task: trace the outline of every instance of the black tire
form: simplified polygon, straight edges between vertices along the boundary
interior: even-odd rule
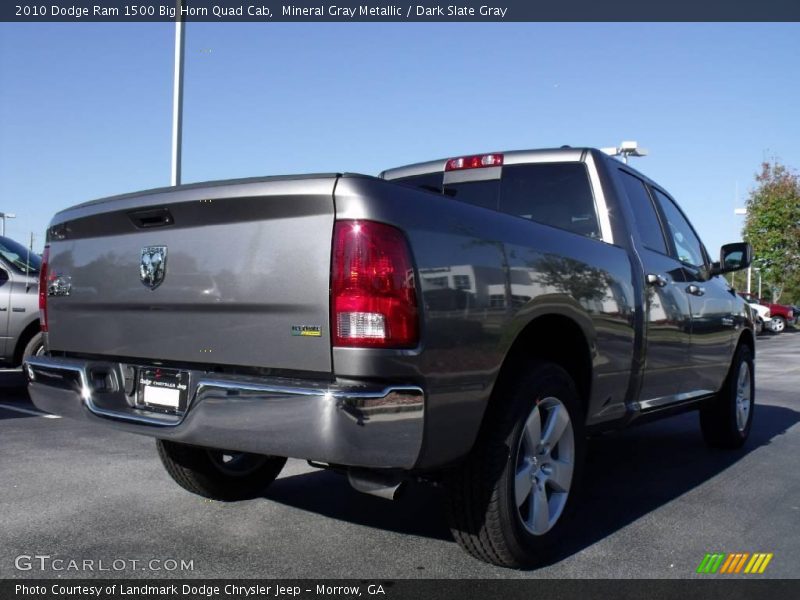
[[[286,458],[282,457],[230,452],[222,450],[193,446],[165,440],[157,440],[158,454],[167,472],[177,484],[186,490],[203,497],[223,501],[232,501],[257,497],[271,483],[276,479],[286,462]],[[232,457],[228,462],[224,461],[225,456]]]
[[[445,478],[447,518],[454,538],[466,552],[483,561],[501,566],[519,568],[533,565],[547,557],[546,551],[560,536],[566,517],[575,505],[585,451],[585,418],[574,383],[566,371],[554,364],[539,362],[509,380],[505,385],[498,383],[480,435],[472,452],[462,465],[448,473]],[[560,456],[548,454],[537,468],[523,456],[526,444],[521,439],[531,417],[545,423],[552,414],[546,406],[554,397],[568,414],[573,445],[573,464],[566,498],[549,529],[539,534],[530,531],[531,522],[535,522],[533,496],[539,488],[547,490],[546,484],[534,479],[534,473],[547,467],[546,461],[558,461],[562,458],[561,441],[555,447]],[[526,468],[530,469],[531,491],[518,503],[515,497],[515,476]],[[542,431],[542,443],[546,432]]]
[[[22,358],[23,362],[32,356],[36,356],[44,352],[44,348],[43,335],[41,331],[38,331],[32,336],[23,349]]]
[[[742,344],[737,350],[727,377],[722,388],[713,399],[706,402],[700,409],[700,424],[705,442],[710,446],[716,448],[734,449],[739,448],[745,443],[751,430],[755,404],[755,377],[753,357],[749,346]],[[750,398],[742,398],[741,393],[748,393]],[[742,412],[746,405],[746,416]],[[743,374],[745,367],[748,371]]]

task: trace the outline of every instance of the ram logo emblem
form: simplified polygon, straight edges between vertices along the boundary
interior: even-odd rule
[[[143,284],[152,290],[158,287],[164,280],[166,270],[167,254],[167,246],[148,246],[141,249],[140,272],[140,279]]]

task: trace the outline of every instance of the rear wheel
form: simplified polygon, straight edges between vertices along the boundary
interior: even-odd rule
[[[207,498],[226,501],[238,500],[256,497],[271,483],[276,479],[286,462],[286,458],[198,447],[165,440],[157,440],[158,454],[166,470],[176,483],[188,491]]]
[[[446,505],[449,524],[454,537],[464,550],[480,560],[507,567],[521,567],[533,564],[545,557],[546,550],[560,535],[565,516],[574,503],[585,447],[583,415],[574,384],[568,374],[558,366],[539,362],[530,370],[496,392],[484,428],[468,460],[446,477]]]
[[[43,335],[41,331],[37,331],[27,343],[23,351],[22,358],[22,362],[33,356],[38,356],[44,353]]]
[[[753,417],[755,393],[754,364],[750,347],[741,344],[734,356],[734,360],[725,383],[719,393],[700,409],[700,424],[705,441],[709,446],[721,448],[740,448],[749,436]]]

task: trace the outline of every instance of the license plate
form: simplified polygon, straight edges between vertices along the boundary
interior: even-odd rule
[[[140,404],[157,409],[178,412],[184,411],[187,405],[188,391],[188,372],[169,369],[155,368],[143,368],[139,370],[138,385],[138,398]]]

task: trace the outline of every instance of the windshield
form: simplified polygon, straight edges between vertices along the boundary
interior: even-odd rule
[[[28,273],[34,275],[38,274],[41,263],[41,258],[36,254],[32,252],[22,245],[8,238],[0,237],[0,254],[11,267],[16,271],[20,273]],[[26,259],[28,264],[26,266]]]

